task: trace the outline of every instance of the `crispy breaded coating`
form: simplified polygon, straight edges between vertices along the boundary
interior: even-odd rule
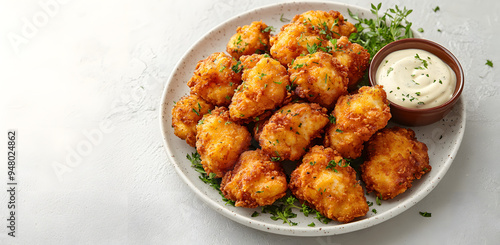
[[[207,174],[215,173],[217,178],[221,178],[225,173],[233,168],[240,154],[244,151],[248,149],[251,141],[251,137],[250,133],[246,127],[238,124],[230,119],[228,109],[224,107],[218,107],[207,114],[206,113],[197,125],[196,147],[201,159],[201,163]]]
[[[384,128],[373,135],[366,145],[367,156],[365,161],[361,166],[362,178],[365,183],[368,192],[374,192],[384,200],[391,199],[404,192],[411,187],[414,179],[420,179],[422,175],[430,171],[429,159],[427,146],[423,143],[418,141],[413,130],[396,127],[391,128]]]
[[[270,161],[268,156],[262,153],[258,148],[257,150],[243,152],[240,156],[233,170],[226,173],[223,178],[221,183],[220,188],[225,197],[231,200],[235,201],[235,206],[251,208],[273,204],[276,200],[282,197],[286,194],[287,186],[286,176],[279,162]]]
[[[236,90],[229,107],[231,118],[238,120],[246,121],[251,120],[267,111],[280,107],[291,94],[286,90],[290,83],[288,74],[285,68],[277,61],[273,59],[268,55],[259,55],[255,54],[250,56],[242,56],[240,59],[244,68],[243,71],[243,82]]]
[[[347,37],[343,36],[336,40],[333,40],[330,42],[332,47],[333,47],[331,52],[334,57],[343,65],[347,68],[347,75],[349,79],[348,87],[353,90],[364,74],[369,65],[370,55],[367,50],[360,45],[355,43],[351,43]]]
[[[226,50],[229,54],[237,60],[243,55],[250,55],[256,53],[262,54],[268,52],[270,47],[269,42],[270,34],[270,30],[264,22],[260,21],[253,21],[250,25],[246,25],[242,27],[238,27],[235,34],[231,37],[227,45]]]
[[[389,105],[386,94],[382,86],[378,85],[373,87],[365,86],[360,88],[358,94],[346,95],[339,98],[334,109],[333,114],[336,123],[330,125],[327,130],[325,137],[325,146],[329,146],[339,152],[343,157],[352,159],[360,157],[363,149],[363,143],[369,139],[375,132],[385,127],[391,117]]]
[[[236,60],[230,56],[222,52],[217,52],[212,54],[208,57],[198,62],[193,77],[188,81],[188,85],[193,93],[197,94],[210,103],[219,106],[228,106],[230,103],[235,90],[241,83],[241,72],[234,72],[236,71],[240,71],[241,69]]]
[[[200,97],[194,94],[190,94],[189,96],[185,96],[181,98],[178,102],[176,102],[171,111],[172,115],[172,126],[174,130],[174,134],[180,138],[185,140],[191,146],[195,147],[196,143],[196,126],[198,122],[204,115],[214,108],[214,106],[208,103]]]
[[[324,107],[331,109],[334,107],[337,100],[340,96],[347,94],[347,86],[349,82],[346,68],[342,65],[328,53],[320,52],[314,52],[316,53],[297,57],[294,62],[294,66],[289,67],[288,71],[293,85],[296,86],[294,91],[298,96],[307,100],[313,103],[317,103]]]
[[[298,160],[304,155],[311,142],[314,138],[319,137],[325,127],[329,121],[327,114],[327,110],[317,104],[303,103],[293,103],[282,107],[275,112],[264,126],[259,137],[259,143],[263,151],[275,159],[284,160]]]
[[[356,27],[352,23],[345,21],[343,16],[340,12],[331,10],[329,12],[323,11],[318,10],[318,11],[311,10],[295,16],[291,22],[299,23],[303,24],[315,30],[319,30],[323,38],[328,40],[332,38],[336,39],[342,36],[346,36],[348,37],[353,33],[357,32]]]
[[[331,219],[346,223],[351,221],[357,217],[365,216],[368,211],[368,207],[363,189],[356,178],[356,173],[354,169],[346,163],[340,155],[332,149],[321,146],[314,146],[303,158],[301,163],[292,173],[290,179],[289,187],[295,197],[306,202],[306,204],[317,210],[325,216]]]
[[[283,26],[278,34],[270,38],[271,47],[270,52],[271,56],[285,66],[293,66],[292,62],[297,56],[309,54],[308,48],[319,49],[324,48],[329,46],[328,41],[320,37],[319,32],[310,28],[303,24],[297,23],[292,23]]]

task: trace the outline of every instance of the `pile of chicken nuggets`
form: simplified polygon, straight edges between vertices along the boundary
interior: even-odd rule
[[[192,77],[187,83],[191,92],[177,101],[172,110],[172,125],[175,134],[197,150],[206,173],[222,179],[220,188],[225,197],[234,201],[236,206],[251,208],[270,205],[290,191],[299,200],[329,218],[341,222],[349,222],[366,215],[369,209],[363,188],[355,170],[349,164],[349,159],[364,158],[360,175],[367,192],[375,192],[380,199],[391,199],[410,188],[414,179],[418,179],[431,169],[426,145],[416,140],[413,130],[398,127],[386,128],[391,115],[386,93],[381,86],[356,86],[369,66],[370,54],[361,46],[349,41],[350,34],[357,31],[354,25],[346,21],[340,12],[309,11],[296,16],[275,35],[271,35],[271,28],[260,20],[239,28],[228,42],[226,52],[217,52],[198,62]],[[293,171],[288,177],[283,170],[283,164],[294,165]]]

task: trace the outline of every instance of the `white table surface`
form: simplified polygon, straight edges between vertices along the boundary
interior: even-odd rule
[[[164,86],[176,63],[193,43],[213,27],[242,12],[278,1],[239,1],[233,0],[162,1],[32,0],[16,1],[0,0],[0,185],[7,190],[7,130],[16,128],[18,141],[16,239],[7,235],[8,193],[0,190],[0,244],[279,244],[498,244],[500,237],[500,166],[498,158],[500,150],[500,38],[499,1],[432,0],[412,1],[395,0],[384,2],[383,9],[397,4],[414,10],[409,18],[415,28],[424,28],[423,37],[441,43],[452,51],[462,63],[467,83],[463,94],[467,110],[467,123],[462,145],[450,169],[438,186],[420,202],[398,216],[375,226],[347,234],[324,237],[292,237],[267,233],[252,229],[221,216],[202,202],[181,179],[167,159],[159,127],[159,108]],[[369,8],[370,0],[338,1]],[[432,218],[420,217],[419,211],[432,212]],[[488,59],[494,62],[493,68],[484,65]],[[432,11],[438,5],[441,11]]]

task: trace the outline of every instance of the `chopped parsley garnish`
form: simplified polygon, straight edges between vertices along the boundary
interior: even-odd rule
[[[234,65],[233,65],[231,69],[233,70],[233,72],[237,73],[241,72],[241,71],[243,68],[243,66],[241,66],[241,61],[239,61]]]
[[[431,217],[431,213],[425,212],[419,212],[420,215],[424,217]]]
[[[435,12],[439,11],[441,9],[439,8],[441,7],[437,6],[432,10]]]
[[[272,26],[268,26],[263,30],[262,31],[263,33],[275,31],[275,28]]]
[[[492,67],[493,67],[493,62],[491,60],[487,60],[485,64],[486,65]]]
[[[418,28],[417,31],[421,33],[425,32],[424,31],[424,29],[422,28]]]
[[[256,217],[260,215],[257,211],[254,211],[251,216],[252,217]]]
[[[307,43],[306,46],[309,53],[312,54],[316,52],[317,52],[318,46],[316,43],[311,46],[310,47],[309,43]]]
[[[198,115],[199,116],[200,116],[199,112],[193,108],[192,107],[192,111]]]
[[[282,159],[279,157],[271,157],[271,161],[276,162],[276,161],[280,161]]]
[[[282,17],[285,15],[283,14],[281,14],[280,19],[281,22],[290,22],[290,20],[286,18]]]
[[[421,70],[426,69],[428,68],[428,64],[427,60],[420,58],[420,57],[417,53],[415,56],[415,60],[416,59],[422,62],[423,68],[421,67],[417,67],[414,69],[419,69]]]
[[[295,69],[301,68],[305,65],[303,64],[297,64],[292,68]]]
[[[393,67],[389,67],[388,71],[387,72],[387,77],[389,75],[392,70],[393,72]]]
[[[336,117],[334,115],[330,114],[328,117],[328,118],[330,122],[330,123],[335,124],[336,124]]]

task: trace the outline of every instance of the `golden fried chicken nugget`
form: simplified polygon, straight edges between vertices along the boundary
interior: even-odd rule
[[[193,93],[197,94],[210,103],[219,106],[228,106],[230,103],[235,90],[241,83],[241,67],[238,65],[236,60],[227,54],[220,52],[212,53],[209,57],[198,62],[193,77],[188,81],[188,85]]]
[[[189,96],[185,96],[181,98],[178,102],[176,102],[171,111],[172,115],[172,126],[174,129],[174,134],[180,138],[185,140],[191,146],[195,147],[196,141],[196,126],[198,122],[204,115],[214,108],[214,106],[208,103],[196,94],[190,94]]]
[[[273,59],[268,55],[261,55],[255,54],[250,56],[242,56],[240,59],[244,68],[243,71],[243,82],[236,90],[229,107],[231,118],[238,120],[246,121],[251,120],[267,111],[280,107],[291,94],[286,90],[290,83],[288,74],[285,68],[277,61]]]
[[[326,49],[329,45],[327,40],[321,38],[318,31],[309,28],[305,25],[298,23],[292,23],[283,26],[278,34],[270,38],[271,47],[270,52],[271,56],[285,66],[293,66],[293,61],[297,56],[309,54],[308,49],[316,51],[317,50]]]
[[[357,94],[347,95],[341,96],[338,100],[334,109],[333,114],[335,122],[328,127],[325,137],[325,146],[329,146],[339,152],[343,157],[352,159],[360,157],[363,149],[363,143],[369,139],[375,132],[385,127],[391,117],[389,105],[386,94],[382,86],[377,85],[373,87],[365,86],[360,88]]]
[[[197,151],[200,155],[201,163],[207,174],[215,173],[217,178],[221,178],[225,173],[233,168],[240,154],[244,151],[248,149],[251,141],[251,135],[246,127],[238,124],[230,119],[228,109],[224,107],[218,107],[209,113],[204,115],[197,125],[196,145]]]
[[[333,48],[331,50],[332,55],[343,65],[347,68],[347,75],[349,79],[349,83],[348,87],[353,90],[364,74],[369,65],[370,55],[367,50],[360,45],[355,43],[351,43],[347,37],[343,36],[338,39],[332,39],[330,43]]]
[[[306,202],[306,204],[317,210],[325,216],[331,219],[346,223],[351,221],[357,217],[365,216],[369,209],[365,198],[363,189],[356,178],[356,173],[354,169],[346,163],[340,155],[335,150],[321,146],[314,146],[303,158],[301,163],[292,173],[290,179],[289,187],[295,197]]]
[[[327,114],[327,110],[317,104],[303,103],[293,103],[284,106],[275,112],[264,126],[259,136],[259,143],[263,151],[274,159],[285,160],[298,160],[306,153],[306,149],[314,138],[319,137],[322,132],[324,127],[328,124],[329,120]]]
[[[253,21],[250,25],[246,25],[242,27],[238,27],[235,34],[231,37],[227,45],[226,50],[231,56],[238,60],[243,55],[250,55],[256,53],[262,54],[268,52],[269,48],[270,29],[264,22],[260,21]]]
[[[286,176],[279,162],[270,161],[268,156],[262,153],[258,148],[257,150],[243,152],[240,156],[233,170],[226,173],[222,180],[220,188],[225,197],[231,200],[235,201],[235,206],[251,208],[262,206],[271,205],[278,199],[286,195],[287,183]]]
[[[334,38],[334,39],[339,38],[342,36],[346,36],[348,37],[353,33],[357,32],[356,27],[352,23],[345,21],[343,16],[340,12],[332,10],[328,12],[319,10],[317,11],[311,10],[295,16],[292,21],[296,23],[301,23],[315,30],[319,30],[321,35],[328,40]]]
[[[430,171],[429,159],[427,146],[423,143],[418,141],[413,130],[396,127],[391,128],[385,128],[379,131],[370,138],[366,145],[367,158],[361,166],[362,178],[365,183],[368,193],[373,191],[384,200],[391,199],[404,192],[411,187],[414,179],[420,179],[422,175]]]
[[[298,96],[307,100],[310,102],[317,103],[324,107],[331,109],[334,107],[337,100],[341,96],[347,94],[347,86],[349,82],[346,68],[342,65],[328,53],[320,52],[314,52],[316,53],[297,57],[294,62],[294,66],[289,67],[288,71],[292,82],[292,86],[296,86],[294,91]]]

